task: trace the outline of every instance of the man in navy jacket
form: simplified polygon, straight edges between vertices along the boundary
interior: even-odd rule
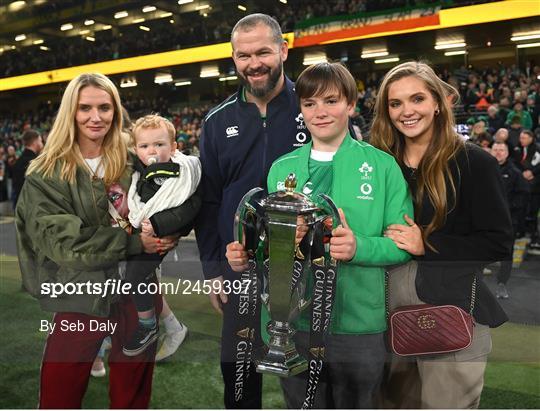
[[[202,178],[203,202],[195,229],[205,278],[221,282],[239,280],[239,276],[230,269],[225,258],[225,246],[233,240],[233,222],[236,209],[244,194],[254,187],[265,187],[268,171],[274,160],[309,141],[310,137],[300,112],[293,84],[283,73],[283,62],[287,59],[288,47],[282,36],[279,24],[269,16],[261,14],[252,14],[241,19],[232,30],[231,41],[233,49],[233,58],[241,84],[238,91],[208,113],[204,123],[200,143],[200,157],[203,171]],[[247,379],[245,343],[238,337],[239,325],[245,312],[241,307],[239,294],[222,292],[209,295],[215,309],[223,314],[221,366],[225,387],[225,407],[230,408],[261,408],[262,379],[252,365]]]

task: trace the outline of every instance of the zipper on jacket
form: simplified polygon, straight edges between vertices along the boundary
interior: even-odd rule
[[[264,141],[263,148],[263,159],[262,163],[263,167],[262,179],[261,183],[262,187],[266,187],[266,181],[264,181],[264,180],[266,172],[267,150],[268,144],[267,123],[265,118],[263,121],[263,143]]]
[[[97,181],[97,177],[93,176],[90,176],[90,182],[92,194],[94,209],[95,211],[97,224],[100,224],[101,222],[99,218],[99,214],[98,211],[97,206],[94,189],[94,185],[93,184],[96,179]]]

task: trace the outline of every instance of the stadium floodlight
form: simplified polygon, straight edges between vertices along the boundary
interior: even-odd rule
[[[84,21],[84,25],[87,26],[92,25],[96,22],[92,19],[88,19]]]
[[[26,5],[26,1],[22,0],[17,0],[19,1],[14,1],[8,5],[8,9],[13,12],[17,11],[25,7]]]
[[[218,66],[214,64],[209,64],[211,65],[205,65],[201,67],[200,77],[203,78],[216,77],[220,76],[220,74]]]
[[[466,43],[464,42],[441,42],[436,44],[434,47],[435,50],[441,50],[453,48],[459,48],[466,47]]]
[[[367,50],[361,54],[361,58],[364,59],[377,57],[381,57],[388,56],[389,54],[389,52],[385,49],[383,50]]]
[[[202,5],[196,6],[195,10],[200,11],[200,10],[204,10],[210,8],[210,5],[206,4],[204,5]]]
[[[171,82],[173,81],[172,75],[169,73],[165,73],[161,72],[163,73],[157,73],[155,76],[154,83],[159,84],[161,84]]]
[[[121,81],[120,86],[121,88],[125,88],[136,87],[138,84],[135,76],[131,77],[124,77]]]
[[[191,3],[195,0],[178,0],[178,4],[181,5]]]
[[[79,33],[80,35],[84,35],[90,33],[90,30],[86,29],[84,30],[80,30]]]
[[[140,28],[138,29],[145,31],[147,31],[148,32],[152,30],[148,27],[143,25],[142,25],[138,27]]]
[[[161,18],[164,18],[172,16],[174,14],[171,12],[166,12],[161,14],[160,15],[159,17]]]
[[[467,51],[465,50],[458,50],[456,51],[452,51],[446,52],[445,51],[444,56],[450,56],[463,55],[467,54]]]
[[[102,30],[108,30],[112,28],[112,26],[110,25],[104,25],[102,28]]]
[[[223,77],[219,78],[220,83],[221,82],[237,80],[239,78],[235,75],[231,76]]]
[[[91,42],[95,42],[95,38],[90,36],[86,36],[85,38],[86,40]]]
[[[328,61],[327,57],[326,52],[322,51],[316,51],[314,52],[308,52],[304,55],[303,64],[307,66]]]
[[[73,24],[69,23],[65,23],[67,24],[63,24],[60,28],[61,31],[65,31],[73,29]]]
[[[22,41],[26,39],[27,38],[25,34],[19,34],[21,35],[17,35],[15,38],[15,41]]]
[[[390,57],[388,58],[382,59],[378,59],[374,60],[375,65],[376,64],[391,63],[400,61],[399,57]]]
[[[145,6],[142,10],[143,13],[146,13],[154,11],[157,9],[155,6]]]
[[[512,34],[511,41],[522,41],[526,40],[539,39],[540,37],[540,31],[532,31],[534,32],[514,33]]]
[[[42,39],[36,39],[38,40],[34,40],[33,43],[35,45],[43,44],[44,42],[44,40]]]
[[[536,43],[531,43],[519,44],[518,43],[517,48],[527,48],[540,47],[540,42]]]
[[[286,4],[287,4],[287,0],[279,0],[281,3]]]
[[[141,23],[145,21],[145,18],[137,18],[139,19],[135,19],[131,22],[134,24],[136,24]]]
[[[237,7],[238,9],[242,11],[246,11],[247,9],[244,5],[240,5],[240,3]]]
[[[178,87],[183,86],[187,86],[192,84],[192,82],[188,80],[184,81],[179,81],[174,83],[174,85]]]
[[[50,51],[50,48],[45,46],[40,46],[40,48],[39,46],[40,50],[46,51]]]
[[[116,13],[115,12],[114,17],[115,19],[119,19],[123,18],[128,17],[129,13],[126,11],[121,11]]]

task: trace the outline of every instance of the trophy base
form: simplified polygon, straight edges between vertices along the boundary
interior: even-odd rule
[[[265,349],[261,356],[257,356],[262,359],[255,360],[256,368],[256,372],[275,375],[282,377],[288,377],[293,376],[307,370],[308,364],[306,360],[302,358],[299,354],[295,352],[286,354],[282,352],[277,353],[271,349],[268,353]]]

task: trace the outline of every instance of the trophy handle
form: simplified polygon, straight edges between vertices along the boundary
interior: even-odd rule
[[[233,236],[235,241],[242,243],[243,235],[243,224],[245,221],[246,215],[248,211],[254,213],[252,214],[257,214],[255,206],[250,203],[255,195],[264,191],[261,187],[257,187],[248,191],[242,198],[237,208],[234,219]]]
[[[318,194],[318,199],[322,200],[321,202],[323,207],[325,206],[326,210],[332,218],[332,229],[336,228],[342,224],[339,212],[337,207],[333,200],[327,195],[323,193]]]

